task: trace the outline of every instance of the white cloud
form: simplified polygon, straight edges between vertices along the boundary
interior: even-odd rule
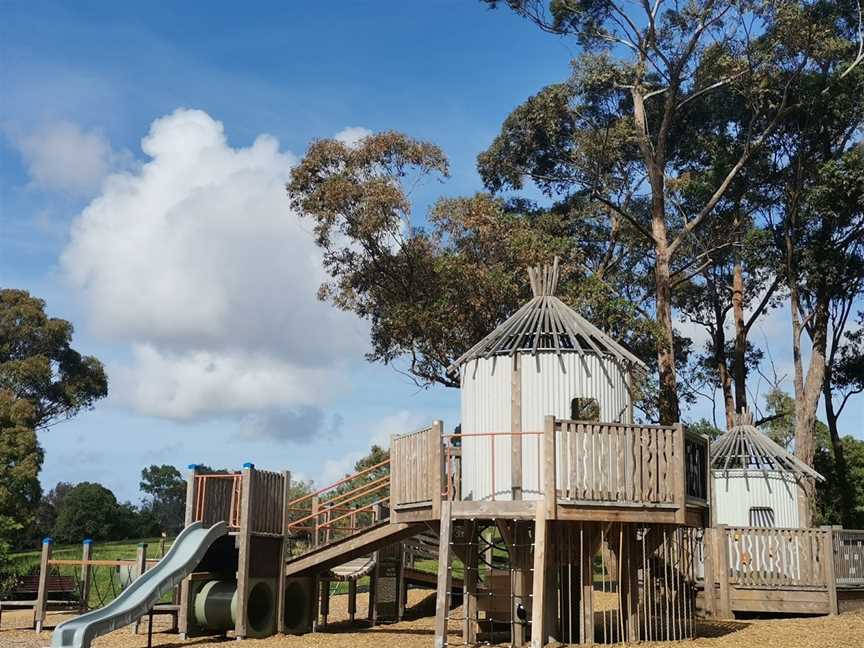
[[[128,157],[114,152],[107,138],[99,132],[82,130],[77,124],[63,121],[48,124],[25,135],[17,136],[15,140],[24,160],[33,183],[41,188],[88,196],[97,190],[112,168],[123,162]]]
[[[344,384],[339,377],[345,360],[360,357],[365,329],[355,318],[316,300],[316,290],[325,277],[319,252],[310,234],[311,226],[290,210],[284,187],[296,158],[280,150],[275,138],[261,134],[249,148],[234,148],[228,145],[222,124],[200,110],[179,110],[155,121],[141,146],[150,159],[135,171],[111,174],[100,192],[73,224],[70,243],[62,255],[62,268],[83,297],[95,331],[133,345],[132,364],[112,370],[113,392],[140,412],[181,420],[224,414],[269,416],[318,406]],[[247,419],[247,435],[263,429],[263,420]]]
[[[353,147],[359,144],[365,138],[373,134],[372,131],[363,127],[347,127],[334,135],[334,139],[350,147]]]
[[[404,434],[416,431],[432,423],[422,413],[405,410],[400,410],[394,414],[386,416],[366,426],[369,441],[363,449],[345,453],[341,457],[324,462],[321,472],[322,486],[336,481],[353,472],[357,461],[367,455],[372,445],[377,445],[384,448],[389,448],[391,436]]]

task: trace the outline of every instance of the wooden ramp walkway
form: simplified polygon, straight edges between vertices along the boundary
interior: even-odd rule
[[[417,534],[428,527],[425,523],[407,522],[395,523],[385,520],[355,534],[315,548],[299,556],[290,558],[286,561],[285,576],[295,576],[314,571],[319,572],[333,568],[370,554],[386,546]]]

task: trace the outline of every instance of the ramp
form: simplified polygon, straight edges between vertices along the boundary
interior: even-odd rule
[[[184,577],[194,570],[214,541],[228,533],[227,522],[220,522],[208,528],[203,527],[200,521],[186,527],[179,535],[166,555],[152,568],[137,578],[116,598],[106,606],[62,623],[55,630],[52,637],[52,648],[88,648],[94,638],[130,624],[144,615],[155,606],[164,594],[177,586]]]
[[[417,534],[423,529],[427,527],[426,523],[420,522],[391,523],[385,520],[358,533],[314,549],[306,553],[286,561],[285,576],[294,576],[313,571],[324,571],[369,554],[387,545]]]

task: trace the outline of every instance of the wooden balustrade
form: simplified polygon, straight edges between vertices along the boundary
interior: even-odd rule
[[[682,428],[658,426],[555,420],[555,446],[556,486],[558,498],[575,502],[624,503],[645,505],[684,504],[678,496],[684,485],[678,486],[683,459],[680,448]]]
[[[725,527],[725,532],[728,555],[729,582],[738,587],[769,588],[806,587],[825,587],[828,580],[828,563],[833,560],[832,552],[825,551],[829,546],[826,542],[828,530],[820,528],[792,529],[741,527]]]
[[[194,476],[194,492],[195,496],[193,521],[199,521],[208,526],[220,521],[226,521],[231,528],[240,528],[240,506],[243,477],[242,473],[214,474],[196,474]]]
[[[442,422],[436,421],[432,426],[409,434],[392,437],[390,446],[391,468],[391,482],[390,503],[394,509],[429,505],[435,511],[440,506],[443,490],[445,467],[442,440]]]
[[[835,529],[833,533],[834,561],[835,575],[838,585],[855,586],[864,586],[864,530]]]

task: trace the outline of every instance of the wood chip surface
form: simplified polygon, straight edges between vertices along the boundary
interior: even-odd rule
[[[698,622],[698,639],[683,642],[643,643],[638,645],[655,648],[678,645],[697,648],[864,648],[864,609],[833,617],[775,618],[726,622]],[[430,648],[433,644],[434,610],[434,596],[426,590],[410,590],[408,618],[400,623],[369,628],[364,625],[349,626],[347,622],[347,596],[334,596],[331,600],[330,624],[324,631],[300,636],[276,636],[264,639],[248,639],[242,645],[255,648]],[[0,648],[44,648],[50,645],[52,627],[69,616],[61,613],[49,614],[47,624],[49,629],[38,634],[29,628],[32,611],[3,611],[0,629]],[[231,638],[193,638],[183,643],[176,634],[168,634],[169,617],[157,617],[154,627],[153,645],[163,648],[229,648]],[[140,635],[134,635],[130,626],[99,638],[93,644],[93,648],[147,648],[146,620]],[[368,600],[366,594],[358,594],[358,617],[365,616]],[[451,622],[450,627],[454,645],[460,642],[457,622]]]

